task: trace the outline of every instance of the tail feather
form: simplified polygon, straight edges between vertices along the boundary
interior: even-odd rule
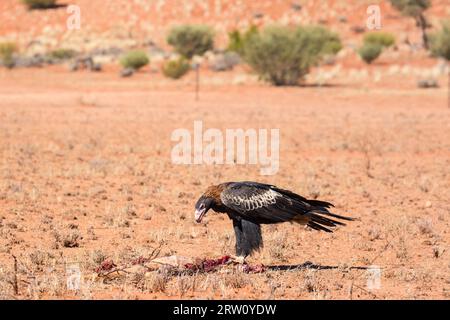
[[[334,219],[328,218],[331,217],[343,220],[349,221],[353,221],[355,219],[348,217],[342,216],[332,213],[325,209],[319,208],[321,209],[316,209],[309,211],[305,214],[297,216],[295,219],[296,222],[300,224],[306,225],[316,230],[328,232],[333,232],[328,228],[334,228],[338,226],[345,226],[345,223]]]
[[[295,205],[291,208],[298,214],[293,219],[294,222],[303,225],[307,225],[313,229],[328,232],[332,232],[330,228],[334,228],[340,225],[344,227],[345,223],[335,220],[336,219],[347,221],[353,221],[353,218],[335,214],[329,211],[329,208],[335,207],[332,203],[319,200],[310,200],[288,190],[273,187],[271,188],[287,197],[292,201],[293,200]]]
[[[331,233],[333,231],[329,229],[324,227],[323,226],[312,221],[310,221],[306,224],[313,229],[320,231],[323,231]]]
[[[321,216],[317,214],[311,214],[311,220],[314,222],[322,224],[326,226],[333,227],[334,227],[337,225],[345,225],[345,224],[339,221],[338,221]]]
[[[321,215],[323,215],[339,219],[349,221],[354,221],[355,219],[351,217],[344,216],[332,213],[325,209],[314,209],[309,212]]]
[[[332,203],[324,201],[316,200],[306,200],[307,203],[315,207],[322,207],[327,208],[334,207],[334,205]]]

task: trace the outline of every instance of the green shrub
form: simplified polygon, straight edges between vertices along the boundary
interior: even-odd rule
[[[229,43],[228,41],[227,51],[233,51],[238,53],[242,53],[244,43],[243,38],[240,31],[239,30],[235,30],[233,31],[228,33]]]
[[[188,60],[184,57],[180,57],[180,58],[166,62],[163,66],[163,74],[167,77],[174,79],[178,79],[185,75],[190,69],[190,65]]]
[[[258,34],[258,28],[255,26],[251,26],[242,36],[241,32],[239,30],[235,30],[231,32],[228,34],[229,38],[229,42],[228,44],[227,51],[232,51],[237,53],[242,56],[244,53],[244,47],[246,42],[254,35]]]
[[[415,22],[416,22],[416,26],[420,28],[422,32],[422,38],[425,49],[429,49],[429,41],[426,30],[430,26],[424,14],[426,10],[430,8],[432,4],[430,0],[390,0],[392,6],[399,11],[402,15],[414,18]]]
[[[131,68],[135,70],[137,70],[147,65],[150,61],[147,55],[144,51],[138,50],[134,50],[136,51],[131,51],[126,54],[122,57],[120,61],[121,65],[125,68]]]
[[[299,81],[307,74],[312,66],[318,63],[323,56],[337,53],[341,47],[341,42],[337,35],[322,27],[309,26],[292,29],[285,27],[274,26],[265,29],[263,32],[256,34],[249,38],[244,47],[244,58],[251,67],[259,74],[261,78],[269,81],[275,85],[297,85]]]
[[[360,48],[358,52],[361,57],[366,63],[370,64],[379,57],[381,53],[383,48],[380,44],[374,43],[366,43]]]
[[[10,42],[3,42],[5,43],[0,43],[0,63],[9,68],[12,68],[14,65],[14,60],[13,55],[17,50],[17,48],[15,44]]]
[[[385,32],[370,32],[372,33],[368,33],[365,35],[363,40],[364,44],[377,44],[383,47],[390,47],[394,45],[395,43],[395,38],[392,34]]]
[[[57,0],[22,0],[23,3],[30,9],[43,9],[55,7]]]
[[[305,38],[308,47],[312,55],[315,55],[319,58],[326,55],[334,55],[338,53],[342,48],[342,44],[339,37],[336,33],[332,32],[324,27],[320,26],[308,26],[304,27],[298,28],[297,32],[300,36],[300,38]]]
[[[167,42],[172,46],[173,46],[176,52],[189,59],[190,59],[195,55],[203,55],[207,51],[213,49],[214,45],[214,34],[210,27],[202,25],[181,25],[183,26],[178,26],[171,29],[167,38]]]
[[[70,59],[76,56],[76,52],[73,50],[69,49],[65,49],[61,48],[63,49],[57,49],[50,52],[50,57],[55,58],[53,59],[65,60]]]
[[[403,15],[407,16],[416,17],[423,13],[426,10],[431,6],[431,0],[390,0],[392,6],[402,13]]]
[[[432,35],[431,40],[431,50],[434,56],[438,56],[450,61],[450,21],[449,21],[445,23],[444,23],[441,30],[438,32]]]

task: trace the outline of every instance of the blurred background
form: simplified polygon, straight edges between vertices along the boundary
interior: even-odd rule
[[[196,77],[184,77],[189,71],[186,65],[199,65],[206,74],[200,81],[208,85],[228,85],[257,84],[261,79],[278,85],[307,84],[311,85],[356,84],[362,87],[373,86],[389,86],[390,81],[401,87],[444,87],[448,68],[446,61],[448,57],[448,28],[442,28],[450,14],[450,6],[447,0],[340,1],[336,0],[307,1],[195,0],[189,1],[167,0],[127,0],[101,1],[78,0],[74,1],[54,0],[3,0],[0,5],[0,59],[5,66],[11,68],[29,68],[59,65],[55,70],[76,72],[85,69],[98,72],[114,72],[124,77],[130,76],[138,69],[152,76],[147,80],[166,84],[166,78],[179,79],[177,85],[191,83]],[[258,37],[251,42],[252,35],[264,36],[265,26],[275,26],[284,30],[273,31],[283,44],[277,52],[268,54],[267,50],[278,45],[275,40],[266,42]],[[294,43],[304,41],[317,52],[311,53],[311,49],[300,50],[284,38],[293,35],[298,26],[313,26],[317,30],[305,30]],[[276,61],[275,70],[294,64],[298,66],[274,80],[275,71],[270,69],[268,61]]]

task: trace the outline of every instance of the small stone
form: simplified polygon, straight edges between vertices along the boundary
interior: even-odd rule
[[[301,11],[302,7],[302,5],[298,3],[293,3],[292,2],[291,7],[294,11]]]
[[[94,63],[93,59],[92,58],[92,57],[87,56],[89,57],[86,57],[82,58],[82,61],[85,67],[86,68],[90,70],[92,70]]]
[[[92,63],[89,67],[90,71],[94,72],[98,72],[102,71],[102,65],[99,63]]]
[[[18,67],[42,67],[42,66],[45,62],[43,57],[40,55],[33,55],[35,56],[27,57],[20,56],[15,59],[15,66]]]
[[[130,68],[126,68],[122,70],[121,69],[120,76],[123,77],[131,77],[134,73],[134,69]]]
[[[350,29],[355,33],[363,33],[365,32],[365,28],[361,26],[354,26]]]
[[[78,61],[72,61],[69,65],[69,71],[74,72],[78,71],[79,69],[79,65]]]
[[[428,89],[429,88],[438,88],[439,86],[437,81],[433,79],[422,79],[417,82],[417,86],[420,88]]]
[[[233,69],[233,67],[241,62],[241,58],[240,57],[237,53],[233,52],[226,52],[228,53],[220,54],[216,55],[212,57],[210,62],[209,64],[209,68],[214,71],[218,72],[219,71],[225,71]]]

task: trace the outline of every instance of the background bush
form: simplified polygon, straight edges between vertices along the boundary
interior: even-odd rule
[[[256,26],[252,26],[246,30],[243,35],[238,29],[233,31],[228,34],[229,40],[228,44],[227,51],[230,51],[235,52],[242,56],[244,53],[244,47],[246,42],[254,35],[258,34],[258,29]]]
[[[56,4],[57,0],[22,0],[23,3],[30,9],[44,9],[54,7]]]
[[[175,60],[171,60],[165,63],[162,70],[163,70],[163,74],[167,77],[174,79],[178,79],[185,75],[190,69],[190,65],[188,60],[183,57],[181,57]]]
[[[299,81],[308,73],[311,67],[319,62],[322,57],[328,54],[336,54],[341,48],[341,42],[337,35],[322,27],[309,26],[292,29],[285,27],[271,27],[267,28],[262,32],[254,35],[249,38],[244,47],[244,58],[251,67],[264,79],[269,81],[275,85],[297,85]]]
[[[50,52],[50,57],[56,59],[63,60],[70,59],[75,57],[77,53],[73,50],[69,49],[57,49]]]
[[[14,65],[14,60],[13,55],[17,50],[17,48],[15,44],[10,42],[6,42],[4,43],[0,43],[0,63],[5,66],[11,69]]]
[[[450,21],[449,21],[445,23],[444,23],[441,30],[431,36],[431,50],[433,54],[433,55],[441,57],[449,61],[450,61]]]
[[[365,35],[363,40],[364,44],[377,44],[383,47],[390,47],[394,45],[395,43],[395,38],[392,34],[384,32],[370,32],[372,33],[368,33]]]
[[[310,55],[315,56],[317,60],[326,55],[334,55],[338,53],[342,48],[342,44],[339,36],[335,33],[323,27],[319,26],[308,26],[304,27],[297,28],[297,34],[299,39],[301,39],[303,43],[306,43],[306,47],[310,53]]]
[[[191,59],[195,55],[203,55],[207,51],[213,49],[214,45],[214,34],[211,28],[207,26],[199,25],[184,25],[182,26],[178,26],[171,29],[167,38],[167,42],[174,47],[175,51],[180,54],[189,59]]]
[[[370,64],[379,57],[383,49],[383,46],[377,43],[366,43],[360,48],[358,52],[361,57],[366,63]]]
[[[147,65],[150,61],[147,55],[144,51],[136,50],[135,51],[131,51],[126,54],[122,57],[120,61],[121,65],[125,68],[131,68],[135,70],[137,70]]]
[[[413,17],[417,25],[421,29],[423,42],[425,49],[429,49],[429,41],[426,30],[429,25],[425,16],[424,13],[427,9],[431,7],[432,3],[431,0],[390,0],[392,6],[405,16]]]

